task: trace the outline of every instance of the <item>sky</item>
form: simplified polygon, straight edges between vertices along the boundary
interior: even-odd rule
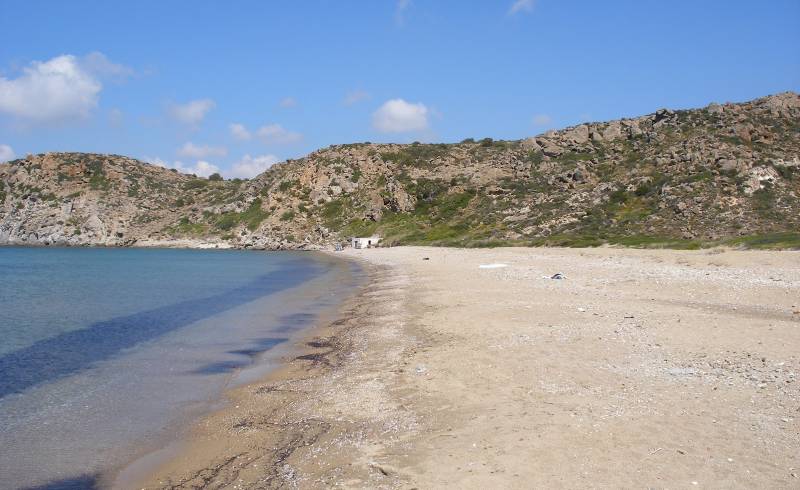
[[[800,91],[800,1],[676,0],[667,2],[651,0],[587,1],[569,0],[429,0],[295,1],[291,2],[182,0],[121,2],[89,1],[0,0],[0,162],[50,150],[122,154],[201,176],[220,171],[226,177],[250,178],[281,160],[298,157],[331,144],[359,142],[456,142],[468,138],[518,139],[579,123],[643,115],[661,108],[694,108],[713,102],[743,101],[788,90]]]

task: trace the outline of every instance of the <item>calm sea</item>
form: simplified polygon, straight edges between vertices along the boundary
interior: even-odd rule
[[[189,420],[214,408],[225,388],[264,376],[296,333],[315,322],[320,315],[330,314],[360,279],[354,265],[313,253],[189,250],[0,248],[0,488],[89,488],[108,485],[116,470],[180,437]]]

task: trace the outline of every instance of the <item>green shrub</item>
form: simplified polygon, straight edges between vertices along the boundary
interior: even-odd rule
[[[220,215],[215,224],[218,229],[225,231],[227,231],[238,225],[240,221],[240,217],[239,213],[229,212],[231,213],[225,213]]]
[[[204,179],[195,178],[185,183],[183,187],[186,190],[192,190],[205,188],[209,185],[209,181]]]
[[[262,209],[262,203],[261,199],[256,199],[251,204],[248,209],[241,214],[241,221],[245,222],[247,227],[251,231],[255,231],[264,219],[268,217],[270,214]]]
[[[278,187],[281,192],[285,192],[290,189],[294,187],[297,183],[297,181],[293,180],[287,180],[281,182]]]
[[[90,188],[94,190],[107,190],[111,184],[107,179],[104,170],[102,160],[92,160],[87,165],[87,169],[90,173],[90,181],[89,179]]]
[[[445,156],[449,151],[449,146],[445,144],[418,144],[409,146],[402,148],[396,152],[385,152],[381,153],[381,158],[386,161],[390,161],[402,166],[424,167],[429,165],[429,161]]]
[[[280,217],[280,221],[289,221],[293,219],[296,215],[296,213],[292,210],[287,210],[289,211],[285,211]]]

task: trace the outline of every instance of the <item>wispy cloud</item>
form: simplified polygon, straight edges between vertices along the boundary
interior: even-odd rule
[[[389,133],[398,133],[420,131],[428,130],[429,124],[428,118],[429,110],[423,103],[409,103],[402,99],[391,99],[384,103],[373,115],[373,127],[380,132]]]
[[[108,111],[108,122],[111,127],[115,127],[117,128],[123,126],[125,119],[125,115],[119,108],[113,108]]]
[[[233,164],[230,172],[225,174],[233,178],[242,178],[249,179],[257,176],[279,161],[277,157],[271,154],[252,157],[247,153],[241,160]]]
[[[535,114],[532,119],[533,124],[537,126],[546,126],[552,123],[552,119],[549,115],[545,114]]]
[[[102,52],[93,52],[82,58],[82,64],[86,70],[99,76],[109,77],[120,81],[125,79],[134,75],[134,70],[130,67],[117,63],[112,62]]]
[[[157,157],[144,157],[143,160],[153,165],[154,165],[166,168],[172,168],[182,173],[189,174],[193,174],[202,177],[207,177],[214,173],[219,173],[220,169],[219,167],[204,160],[197,160],[194,165],[189,164],[187,165],[180,161],[169,162]]]
[[[535,0],[515,0],[510,7],[508,11],[508,15],[515,15],[519,13],[529,13],[533,11],[535,4]]]
[[[237,123],[233,123],[229,125],[229,129],[232,136],[236,139],[242,141],[246,141],[252,139],[252,134],[243,124]]]
[[[406,18],[406,12],[412,4],[411,0],[397,0],[395,9],[394,20],[396,25],[401,27],[405,24]]]
[[[290,144],[300,142],[303,138],[302,134],[287,130],[279,124],[271,124],[260,127],[255,134],[266,144]]]
[[[11,146],[6,144],[0,144],[0,163],[5,163],[3,162],[9,161],[15,158],[15,153]]]
[[[177,155],[188,158],[206,158],[210,156],[223,156],[227,155],[227,149],[223,147],[217,147],[206,145],[196,145],[191,142],[187,142],[177,151]]]
[[[291,97],[285,97],[279,102],[279,106],[283,108],[291,108],[296,106],[297,102],[295,98]]]
[[[251,139],[255,136],[266,144],[290,144],[297,143],[303,140],[303,134],[285,129],[282,125],[275,123],[262,126],[254,131],[249,130],[245,125],[238,123],[229,124],[229,130],[232,136],[241,141],[247,141]]]
[[[344,104],[348,106],[353,105],[359,102],[369,99],[371,96],[369,93],[363,90],[358,89],[347,93],[343,101]]]
[[[216,105],[213,100],[207,98],[205,99],[199,99],[190,101],[184,104],[171,104],[168,110],[170,116],[177,121],[184,124],[194,126],[200,124],[204,119],[209,111],[213,109]]]

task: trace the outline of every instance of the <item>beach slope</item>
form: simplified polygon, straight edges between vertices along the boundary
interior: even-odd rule
[[[344,252],[372,268],[372,282],[348,304],[339,320],[316,331],[299,353],[271,378],[232,393],[232,405],[203,422],[183,454],[160,469],[144,486],[154,488],[310,488],[336,486],[355,488],[613,488],[626,487],[797,488],[800,479],[800,252],[630,250],[626,249],[462,249],[403,247]]]

